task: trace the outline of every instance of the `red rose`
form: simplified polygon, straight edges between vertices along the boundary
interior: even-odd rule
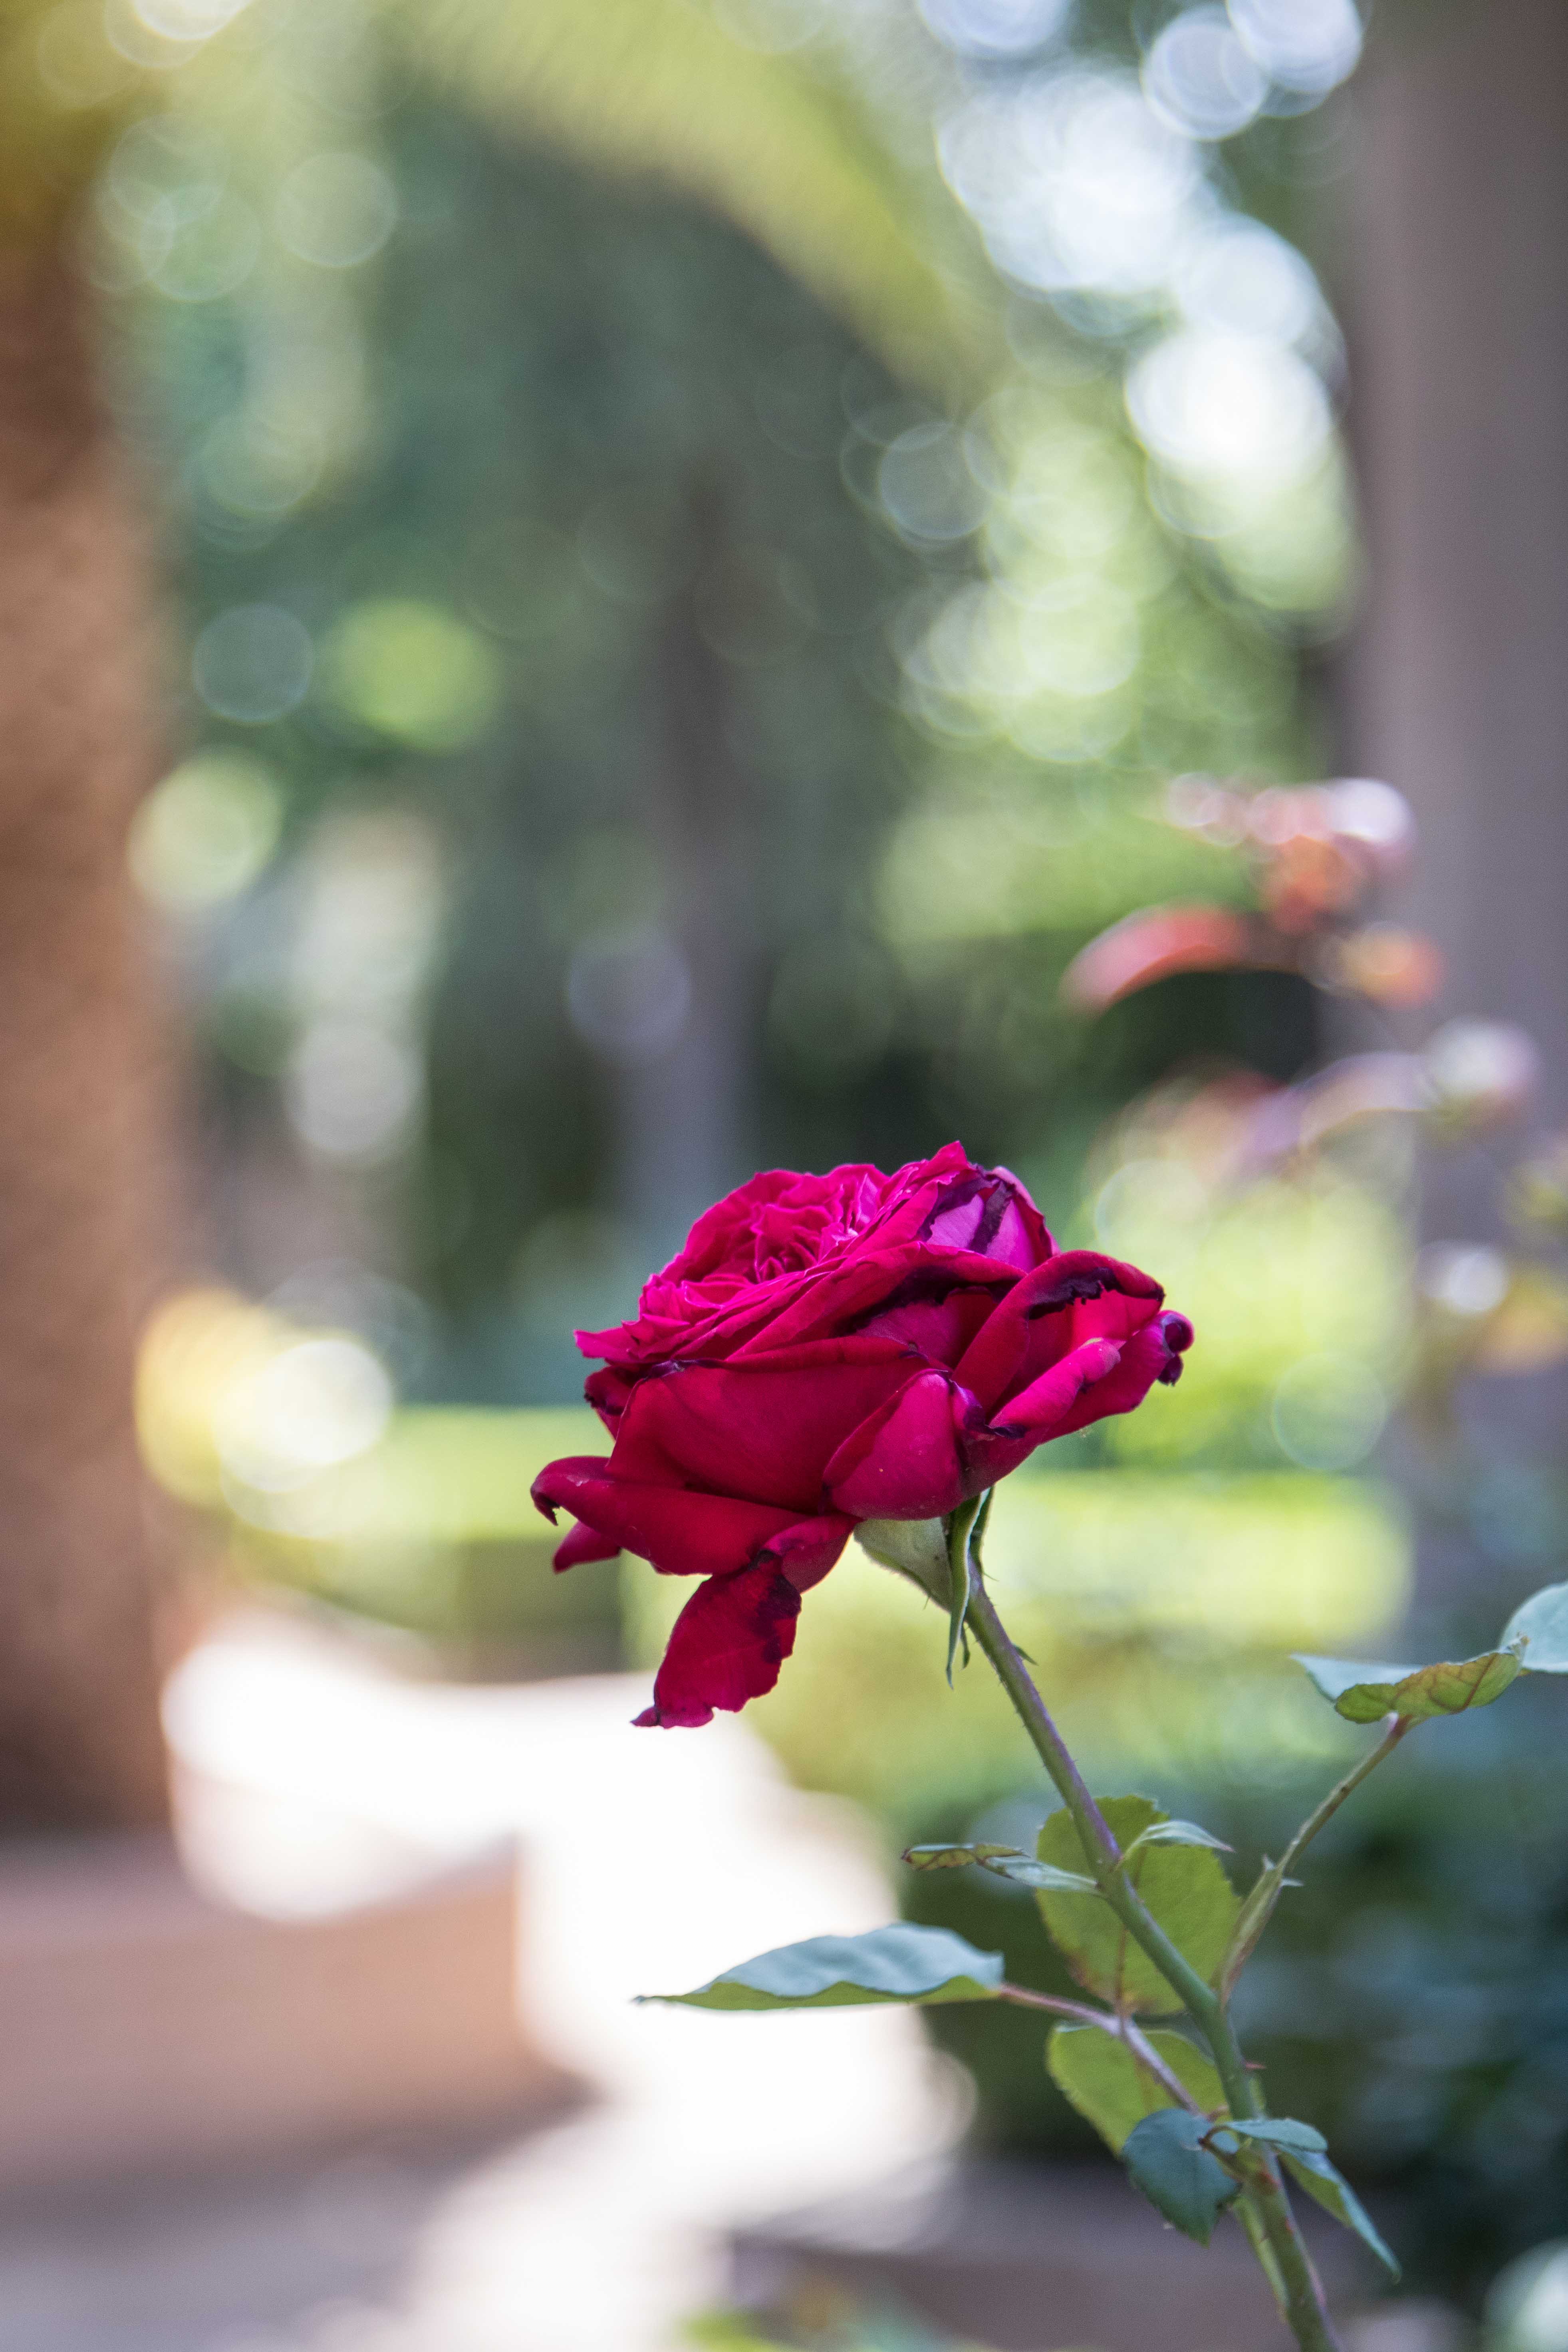
[[[533,1485],[534,1501],[550,1518],[561,1506],[579,1520],[555,1552],[557,1569],[631,1550],[662,1571],[703,1579],[676,1623],[643,1724],[694,1727],[772,1688],[793,1643],[801,1594],[831,1569],[858,1520],[941,1517],[1016,1467],[1037,1444],[1139,1404],[1155,1381],[1174,1382],[1193,1331],[1184,1317],[1162,1310],[1163,1288],[1138,1269],[1089,1251],[1058,1253],[1028,1192],[1007,1171],[977,1168],[956,1143],[891,1175],[854,1164],[817,1176],[778,1171],[761,1173],[700,1217],[680,1254],[645,1286],[636,1321],[577,1339],[584,1353],[606,1360],[585,1391],[615,1440],[609,1457],[571,1457],[551,1464]]]

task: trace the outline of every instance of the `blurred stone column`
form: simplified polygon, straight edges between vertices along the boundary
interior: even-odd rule
[[[1357,154],[1349,255],[1352,439],[1359,460],[1371,557],[1367,606],[1346,667],[1346,757],[1354,769],[1388,778],[1408,794],[1420,825],[1419,862],[1403,908],[1438,940],[1449,971],[1438,1013],[1518,1022],[1540,1046],[1543,1078],[1531,1122],[1539,1132],[1568,1118],[1568,6],[1552,0],[1429,0],[1393,11],[1353,89]],[[1466,1383],[1460,1403],[1473,1454],[1429,1441],[1409,1458],[1419,1517],[1420,1589],[1431,1600],[1479,1595],[1488,1576],[1527,1586],[1552,1571],[1555,1538],[1529,1537],[1536,1471],[1560,1460],[1568,1422],[1568,1380],[1559,1372]],[[1499,1156],[1478,1146],[1424,1156],[1422,1231],[1434,1242],[1501,1239]]]
[[[1420,864],[1406,904],[1438,940],[1449,966],[1443,1011],[1520,1022],[1543,1052],[1542,1124],[1568,1118],[1568,14],[1561,0],[1469,0],[1400,12],[1356,85],[1358,165],[1352,255],[1352,434],[1360,459],[1370,544],[1370,596],[1350,666],[1348,754],[1357,769],[1387,777],[1409,794],[1421,827]],[[1433,1161],[1428,1184],[1428,1231],[1468,1235],[1486,1221],[1486,1171],[1476,1163]]]
[[[158,770],[159,639],[154,589],[121,456],[96,396],[94,357],[77,286],[56,256],[0,254],[0,1832],[135,1826],[163,1822],[167,1805],[157,1703],[153,1528],[132,1422],[133,1334],[156,1272],[167,1109],[163,1035],[125,861],[125,835],[137,799]]]

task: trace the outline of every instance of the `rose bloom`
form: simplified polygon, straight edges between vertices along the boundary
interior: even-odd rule
[[[679,1618],[640,1725],[698,1726],[771,1689],[793,1644],[802,1593],[828,1573],[858,1521],[942,1517],[1013,1470],[1040,1444],[1139,1405],[1154,1381],[1175,1382],[1193,1329],[1145,1273],[1092,1251],[1058,1252],[1027,1191],[1006,1170],[975,1167],[957,1142],[890,1175],[859,1164],[817,1175],[763,1171],[703,1213],[677,1257],[645,1286],[636,1319],[605,1332],[576,1334],[584,1354],[605,1360],[585,1391],[614,1439],[610,1455],[558,1459],[534,1482],[533,1499],[551,1519],[562,1507],[578,1519],[554,1554],[557,1570],[629,1550],[661,1571],[701,1580]]]

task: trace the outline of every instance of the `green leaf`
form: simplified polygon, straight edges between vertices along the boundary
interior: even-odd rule
[[[1500,1649],[1521,1648],[1524,1672],[1560,1674],[1568,1673],[1568,1583],[1559,1583],[1541,1590],[1521,1604],[1510,1618],[1500,1640]]]
[[[1397,2280],[1401,2274],[1401,2265],[1374,2226],[1356,2195],[1325,2155],[1287,2150],[1281,2152],[1286,2168],[1303,2189],[1336,2219],[1360,2237]]]
[[[854,1532],[859,1544],[872,1559],[906,1576],[942,1607],[949,1606],[951,1581],[946,1530],[942,1518],[920,1521],[868,1520],[858,1523]]]
[[[1327,2144],[1321,2133],[1309,2124],[1288,2118],[1264,2118],[1246,2121],[1231,2119],[1226,2127],[1240,2137],[1265,2143],[1279,2149],[1305,2154],[1324,2154]]]
[[[1113,2152],[1120,2155],[1129,2133],[1143,2118],[1175,2105],[1163,2084],[1123,2042],[1095,2027],[1061,2025],[1053,2031],[1047,2047],[1047,2071],[1075,2109],[1092,2125]],[[1164,2063],[1206,2112],[1225,2110],[1224,2089],[1210,2062],[1180,2033],[1155,2030],[1146,2037]]]
[[[1225,1955],[1241,1906],[1214,1853],[1186,1845],[1142,1843],[1148,1831],[1168,1819],[1148,1799],[1128,1796],[1102,1801],[1101,1810],[1125,1856],[1124,1874],[1176,1946],[1205,1979],[1212,1979]],[[1183,2003],[1103,1901],[1079,1892],[1042,1891],[1037,1897],[1047,1927],[1079,1983],[1121,2011],[1168,2013]],[[1089,1860],[1069,1816],[1063,1811],[1048,1818],[1038,1835],[1039,1861],[1082,1875]]]
[[[1366,1725],[1394,1712],[1414,1721],[1458,1713],[1496,1701],[1518,1675],[1521,1662],[1518,1652],[1504,1647],[1466,1659],[1415,1667],[1295,1654],[1314,1685],[1345,1719]]]
[[[998,1845],[912,1847],[905,1852],[901,1859],[918,1870],[956,1868],[973,1864],[999,1877],[1037,1891],[1043,1889],[1099,1894],[1094,1880],[1080,1874],[1059,1869],[1024,1855],[1016,1849]]]
[[[1130,1852],[1151,1844],[1173,1844],[1206,1848],[1220,1853],[1233,1853],[1230,1846],[1199,1824],[1180,1819],[1170,1819],[1154,1823],[1138,1837]]]
[[[931,2004],[994,1999],[1005,1971],[1002,1955],[981,1951],[947,1929],[900,1923],[850,1937],[820,1937],[766,1952],[727,1971],[691,1992],[637,1997],[722,2011],[751,2011],[864,2005],[889,2002]]]
[[[1241,2185],[1200,2142],[1208,2126],[1204,2118],[1172,2106],[1142,2119],[1130,2132],[1121,2153],[1132,2182],[1169,2221],[1202,2245],[1208,2245],[1217,2215],[1237,2197]]]

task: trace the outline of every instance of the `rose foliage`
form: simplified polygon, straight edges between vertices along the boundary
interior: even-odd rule
[[[957,1143],[891,1174],[853,1164],[820,1175],[761,1172],[700,1217],[679,1255],[645,1286],[636,1318],[609,1331],[576,1334],[584,1354],[605,1360],[585,1390],[614,1441],[608,1456],[567,1457],[548,1465],[532,1488],[541,1510],[576,1517],[554,1557],[558,1570],[630,1550],[663,1572],[700,1579],[676,1624],[642,1724],[695,1727],[771,1689],[793,1644],[802,1593],[827,1574],[859,1521],[942,1519],[993,1486],[1043,1443],[1139,1405],[1154,1381],[1174,1382],[1193,1331],[1149,1275],[1096,1252],[1058,1251],[1026,1189],[1005,1170],[979,1168]]]

